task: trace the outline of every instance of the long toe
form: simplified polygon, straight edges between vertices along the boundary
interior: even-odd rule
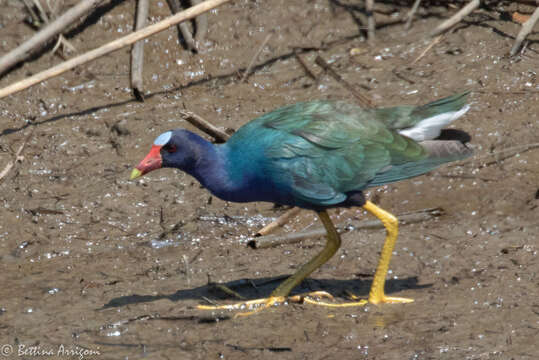
[[[396,304],[409,303],[414,302],[414,299],[409,298],[395,297],[391,297],[383,295],[381,298],[377,299],[369,299],[369,302],[373,304],[385,304],[383,303],[390,304]]]
[[[352,307],[357,307],[364,306],[369,302],[366,300],[362,300],[354,302],[340,303],[330,303],[322,301],[310,299],[311,298],[305,298],[304,302],[307,303],[319,306],[322,306],[335,308]]]
[[[272,297],[245,301],[240,302],[232,304],[214,305],[198,305],[197,308],[201,310],[249,310],[248,312],[235,314],[238,316],[244,316],[253,314],[271,306],[282,303],[286,302],[287,298],[279,296],[270,296]]]
[[[287,297],[277,296],[271,296],[268,298],[262,299],[258,299],[254,302],[250,304],[250,309],[254,308],[253,310],[246,312],[238,313],[234,315],[234,318],[248,316],[255,314],[259,312],[272,306],[287,302]]]

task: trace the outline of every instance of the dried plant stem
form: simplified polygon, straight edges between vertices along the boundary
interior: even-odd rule
[[[524,23],[516,38],[515,42],[510,52],[510,56],[514,56],[519,50],[523,41],[526,37],[533,29],[536,23],[539,19],[539,5],[535,10],[531,17]]]
[[[485,162],[478,166],[478,168],[483,168],[495,164],[512,157],[525,152],[539,148],[539,143],[531,143],[507,148],[491,153],[479,156],[475,156],[466,160],[452,163],[447,166],[462,166],[471,163],[476,163],[478,160],[486,158],[495,158]]]
[[[244,82],[247,78],[251,72],[252,68],[253,67],[256,60],[272,36],[272,33],[269,33],[266,37],[257,51],[251,60],[249,64],[242,77],[241,82]]]
[[[196,51],[197,47],[189,26],[187,22],[185,22],[178,24],[178,30],[181,34],[185,42],[188,49],[192,51]],[[175,14],[181,11],[177,0],[167,0],[172,13]]]
[[[421,0],[415,0],[415,1],[410,11],[407,15],[407,20],[404,27],[406,31],[407,30],[410,29],[413,19],[419,7]]]
[[[307,65],[303,59],[302,59],[297,50],[294,51],[294,55],[296,59],[301,66],[304,70],[307,76],[314,80],[318,79],[317,78],[317,77]]]
[[[374,9],[374,0],[366,0],[366,5],[367,23],[367,27],[368,41],[372,44],[375,40],[375,30],[376,26],[373,9]]]
[[[372,101],[366,97],[362,95],[349,83],[342,78],[321,56],[316,56],[315,63],[321,67],[338,82],[342,84],[358,101],[362,105],[369,108],[373,107]]]
[[[227,141],[230,136],[225,132],[219,129],[209,122],[198,115],[194,113],[189,111],[181,110],[180,115],[187,121],[200,130],[213,137],[218,142],[222,143]]]
[[[218,289],[228,295],[241,300],[244,300],[245,298],[237,292],[233,290],[229,287],[224,284],[220,283],[209,283],[208,286],[211,287]]]
[[[271,235],[253,238],[247,245],[255,249],[271,247],[283,244],[287,244],[296,243],[308,238],[314,238],[326,235],[326,229],[323,227],[318,227],[314,229],[280,235]],[[439,208],[429,208],[399,215],[397,217],[402,224],[408,224],[421,222],[430,220],[443,214],[443,210]],[[353,223],[348,226],[337,226],[337,231],[342,234],[351,230],[384,228],[384,225],[378,220],[365,220]]]
[[[16,152],[13,160],[9,161],[8,163],[0,173],[0,181],[6,176],[13,167],[17,161],[22,161],[23,159],[22,155],[21,155],[27,143],[32,135],[34,131],[34,127],[32,127],[32,129],[28,135],[26,137]]]
[[[89,12],[105,0],[85,0],[80,2],[55,20],[47,25],[33,36],[22,44],[7,54],[0,58],[0,74],[2,74],[14,65],[23,60],[33,53],[36,49],[42,47],[50,39],[61,32],[65,30],[67,26],[80,19],[82,15]]]
[[[289,219],[297,215],[301,210],[301,208],[295,207],[292,208],[288,210],[273,222],[267,225],[258,231],[255,236],[262,236],[266,235],[270,233],[274,230],[279,227],[281,227],[289,221]]]
[[[443,35],[438,35],[440,36],[435,37],[431,42],[423,51],[411,64],[412,65],[419,61],[420,59],[424,57],[429,50],[435,45],[440,42],[443,37]]]
[[[131,51],[131,84],[135,97],[140,101],[144,101],[143,77],[144,49],[144,40],[140,40],[134,44]],[[146,27],[149,9],[149,0],[138,0],[137,6],[136,25],[136,31]]]
[[[41,5],[40,0],[33,0],[33,3],[38,10],[40,15],[36,14],[28,0],[24,0],[25,5],[33,18],[37,23],[42,23],[49,24],[50,20],[46,12]],[[62,45],[70,51],[74,53],[76,50],[74,46],[61,34],[59,34],[56,44],[51,52],[54,54],[58,49]],[[55,7],[51,8],[50,4],[47,0],[47,4],[52,15],[56,17],[57,8],[60,1],[55,2]]]
[[[443,22],[430,33],[430,36],[433,37],[443,33],[452,27],[459,22],[466,16],[473,12],[477,8],[478,8],[480,4],[480,0],[472,0],[458,12],[450,18]]]
[[[121,38],[115,40],[98,48],[76,57],[21,81],[15,83],[4,88],[0,89],[0,98],[4,97],[27,88],[48,79],[59,75],[75,67],[83,64],[129,45],[166,29],[176,24],[190,19],[230,1],[231,0],[208,0],[200,4],[189,8],[181,12],[159,22],[146,27]]]
[[[464,166],[471,164],[476,164],[479,160],[491,158],[491,160],[484,162],[477,166],[478,170],[484,168],[494,164],[497,164],[507,159],[526,152],[539,148],[539,143],[532,143],[510,147],[491,153],[475,156],[462,161],[454,162],[446,165],[449,167]]]
[[[204,41],[206,34],[208,30],[208,22],[207,13],[203,13],[195,18],[196,30],[195,35],[196,43],[199,48],[201,47]],[[196,5],[202,2],[202,0],[192,0],[192,5]]]

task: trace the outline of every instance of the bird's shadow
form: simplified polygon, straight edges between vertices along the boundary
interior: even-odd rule
[[[144,295],[135,294],[114,298],[97,310],[123,307],[128,305],[152,302],[165,299],[175,302],[192,299],[199,300],[205,304],[227,300],[239,301],[238,297],[234,296],[232,292],[240,295],[246,300],[268,297],[271,293],[287,276],[278,277],[234,280],[229,282],[217,284],[213,283],[189,289],[179,290],[172,294]],[[324,279],[306,279],[292,291],[291,295],[306,293],[319,290],[328,292],[338,298],[347,299],[351,293],[362,298],[367,298],[372,280],[363,280],[361,275],[359,279],[346,280]],[[418,284],[417,276],[408,278],[387,280],[385,288],[387,294],[395,293],[407,289],[420,289],[429,288],[433,284]]]

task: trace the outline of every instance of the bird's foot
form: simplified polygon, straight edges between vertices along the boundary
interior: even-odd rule
[[[369,298],[369,302],[373,304],[381,304],[385,303],[390,304],[396,304],[409,303],[414,302],[414,299],[409,298],[395,297],[391,297],[383,295],[380,297],[371,297]]]
[[[271,297],[244,301],[232,304],[216,305],[198,305],[197,308],[201,310],[250,310],[246,312],[238,313],[233,317],[244,316],[248,316],[256,313],[272,306],[288,302],[286,301],[295,302],[295,297],[287,298],[283,296],[269,296]]]
[[[252,311],[238,313],[234,315],[234,318],[252,315],[272,306],[281,304],[287,302],[287,298],[282,296],[270,296],[269,298],[261,299],[254,300],[254,301],[249,308],[255,307]]]
[[[305,303],[321,306],[330,307],[349,307],[362,306],[367,305],[368,301],[364,299],[361,299],[353,294],[349,293],[349,297],[354,301],[346,303],[330,303],[307,297],[304,300]],[[334,300],[333,296],[330,295],[331,300]]]
[[[337,307],[355,307],[364,306],[370,303],[373,304],[381,304],[385,303],[389,304],[404,303],[410,303],[415,300],[409,298],[393,297],[389,297],[384,294],[377,296],[370,296],[368,300],[360,298],[353,294],[349,293],[349,296],[353,301],[345,303],[330,303],[311,299],[307,297],[304,300],[305,303],[314,304],[314,305],[339,308]]]
[[[280,296],[272,296],[265,298],[245,301],[233,304],[217,305],[198,305],[197,308],[201,310],[251,310],[246,312],[237,313],[234,317],[247,316],[252,315],[272,306],[287,303],[313,303],[317,302],[311,298],[320,298],[325,297],[330,299],[334,299],[332,295],[324,291],[316,291],[310,293],[291,296],[290,297]]]

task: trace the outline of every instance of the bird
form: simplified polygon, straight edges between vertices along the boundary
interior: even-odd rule
[[[155,139],[148,154],[131,172],[131,181],[159,168],[177,168],[194,177],[211,193],[222,200],[234,202],[266,202],[299,207],[316,212],[327,233],[324,249],[284,281],[266,298],[252,300],[232,305],[198,305],[202,309],[234,309],[256,305],[258,310],[241,313],[248,314],[288,300],[290,292],[308,276],[331,258],[341,246],[341,239],[328,213],[328,209],[343,207],[361,207],[379,219],[386,229],[386,236],[367,300],[338,304],[319,301],[315,303],[331,306],[361,306],[367,303],[409,303],[414,299],[386,296],[385,291],[385,280],[398,233],[398,218],[365,198],[364,190],[424,174],[443,164],[463,159],[472,155],[473,151],[467,144],[471,138],[466,132],[443,128],[466,113],[470,107],[466,102],[468,90],[421,106],[404,105],[382,108],[365,108],[340,100],[315,100],[288,105],[265,114],[243,125],[223,144],[214,144],[187,129],[177,129],[164,132]]]

